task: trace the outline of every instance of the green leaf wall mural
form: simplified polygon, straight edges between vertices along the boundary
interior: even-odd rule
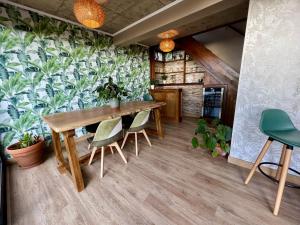
[[[5,4],[0,4],[0,124],[0,134],[1,146],[5,147],[22,136],[24,132],[30,132],[44,136],[46,140],[50,138],[50,130],[40,117],[44,115],[59,112],[96,107],[105,103],[97,99],[97,94],[93,92],[99,84],[107,82],[108,77],[112,76],[115,82],[122,82],[130,92],[124,101],[141,99],[143,95],[149,89],[149,70],[148,49],[137,45],[126,47],[117,47],[113,45],[110,37],[67,23],[46,17]],[[79,136],[86,131],[80,129],[76,131]]]

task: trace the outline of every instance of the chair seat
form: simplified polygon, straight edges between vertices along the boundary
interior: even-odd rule
[[[290,130],[272,131],[264,131],[265,134],[278,141],[287,145],[293,146],[300,147],[300,131],[296,129],[292,129]]]

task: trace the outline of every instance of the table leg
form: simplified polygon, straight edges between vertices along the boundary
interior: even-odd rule
[[[164,132],[163,130],[161,121],[160,108],[157,108],[153,109],[155,117],[156,127],[158,135],[162,140],[164,137]]]
[[[52,139],[53,147],[55,154],[57,162],[58,168],[58,169],[60,172],[61,173],[65,173],[67,170],[65,164],[64,157],[62,152],[60,138],[59,133],[58,133],[53,130],[51,130],[52,132]]]
[[[71,168],[71,173],[73,181],[74,184],[78,192],[82,191],[84,188],[84,183],[80,166],[79,160],[77,154],[76,147],[74,139],[75,134],[75,130],[71,130],[63,132],[65,145],[68,155],[70,170]]]

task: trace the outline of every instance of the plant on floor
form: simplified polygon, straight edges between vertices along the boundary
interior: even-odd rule
[[[231,139],[232,129],[228,126],[224,125],[220,123],[220,120],[216,119],[212,121],[211,126],[210,128],[207,123],[205,119],[200,119],[198,122],[198,126],[195,131],[195,134],[200,136],[201,140],[199,141],[198,137],[194,136],[192,139],[192,144],[193,148],[197,148],[200,147],[209,149],[213,157],[217,157],[219,154],[224,155],[225,155],[229,152],[230,148],[229,143]]]
[[[118,107],[122,96],[127,96],[127,92],[122,83],[116,84],[113,82],[113,78],[111,77],[110,76],[108,82],[103,85],[99,85],[96,89],[95,91],[98,93],[98,97],[106,101],[110,101],[110,105],[113,109],[114,108]]]
[[[34,135],[30,133],[25,133],[22,137],[18,142],[7,147],[6,151],[14,158],[21,167],[25,168],[29,168],[37,165],[41,163],[43,159],[44,139],[40,138],[40,136]]]

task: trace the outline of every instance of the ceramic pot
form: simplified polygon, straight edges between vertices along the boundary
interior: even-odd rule
[[[120,107],[120,103],[119,99],[115,98],[111,99],[110,98],[109,104],[111,108],[119,108]]]
[[[38,165],[42,163],[43,161],[43,155],[45,144],[44,139],[41,138],[38,143],[35,144],[31,146],[25,148],[17,149],[18,143],[13,144],[7,147],[6,149],[7,153],[11,155],[22,168],[30,168]]]
[[[150,89],[153,90],[155,89],[155,85],[150,85]]]
[[[164,85],[165,84],[168,82],[165,80],[162,81]]]

